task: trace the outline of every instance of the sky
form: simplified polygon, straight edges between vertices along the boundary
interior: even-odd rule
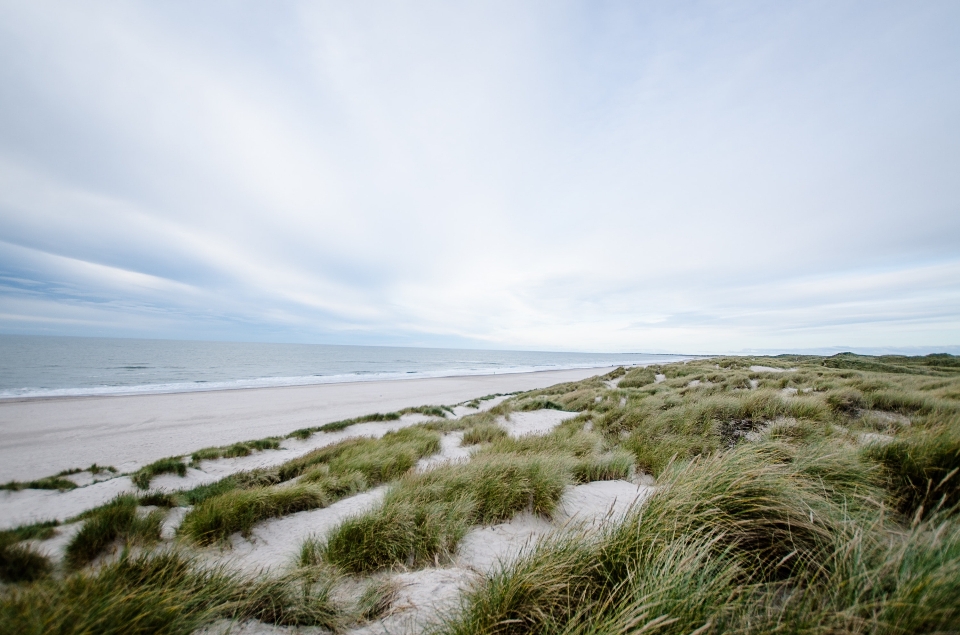
[[[0,0],[0,333],[578,351],[712,353],[758,350],[960,350],[960,2],[896,2],[516,2],[124,2]]]

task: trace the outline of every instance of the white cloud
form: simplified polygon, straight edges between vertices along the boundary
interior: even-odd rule
[[[960,17],[954,5],[772,6],[530,4],[501,3],[376,5],[293,3],[283,5],[89,4],[40,2],[0,5],[0,206],[0,314],[0,331],[49,330],[56,324],[97,324],[97,333],[278,339],[363,343],[420,343],[572,349],[705,351],[844,345],[934,345],[960,342],[960,213],[959,55],[950,26]]]

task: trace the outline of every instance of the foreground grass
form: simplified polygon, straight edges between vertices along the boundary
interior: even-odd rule
[[[786,628],[792,632],[954,632],[960,612],[960,526],[955,515],[939,515],[905,533],[884,519],[882,506],[874,502],[879,493],[876,469],[855,459],[822,461],[816,474],[830,485],[822,488],[810,475],[811,467],[794,449],[774,444],[738,448],[735,452],[668,468],[663,477],[663,488],[639,510],[597,536],[576,535],[540,545],[532,554],[495,574],[467,598],[464,613],[444,625],[444,633],[608,633],[773,632]],[[844,501],[860,497],[857,513],[851,513]]]
[[[387,612],[397,592],[387,573],[376,573],[349,611],[331,601],[337,570],[350,575],[441,565],[474,526],[503,522],[524,511],[550,517],[567,486],[604,479],[657,478],[658,490],[638,509],[599,531],[558,535],[485,578],[463,598],[463,608],[433,629],[439,633],[533,633],[578,635],[616,633],[958,633],[960,608],[960,363],[951,356],[865,358],[848,354],[831,357],[721,358],[626,371],[516,395],[490,411],[457,420],[439,419],[375,439],[354,439],[317,450],[275,468],[248,471],[186,492],[131,497],[88,513],[72,566],[80,570],[62,576],[44,560],[32,560],[25,539],[42,537],[50,526],[0,534],[0,568],[12,583],[0,592],[0,628],[18,632],[188,632],[215,619],[255,619],[274,624],[312,624],[334,629]],[[194,505],[179,531],[199,544],[216,543],[267,518],[318,507],[381,483],[391,484],[381,504],[335,529],[325,541],[305,543],[299,573],[257,582],[223,570],[198,569],[181,556],[160,552],[155,560],[122,555],[119,562],[84,566],[111,547],[152,544],[157,526],[136,505]],[[581,413],[545,436],[513,439],[496,425],[499,415],[543,408],[560,408]],[[470,462],[414,473],[416,461],[439,450],[439,433],[462,429],[464,443],[477,445]],[[202,452],[242,452],[226,446]],[[400,418],[396,412],[365,420]]]
[[[590,415],[595,429],[611,443],[633,454],[640,469],[658,475],[658,492],[623,521],[597,534],[567,535],[539,545],[533,552],[490,576],[464,599],[464,609],[435,629],[439,633],[561,633],[565,634],[779,632],[830,633],[957,633],[960,622],[960,488],[960,419],[957,415],[960,386],[953,367],[923,365],[915,358],[898,359],[899,370],[879,372],[859,357],[830,358],[722,359],[657,368],[667,380],[654,384],[651,372],[629,371],[612,392],[596,380],[552,388],[523,396],[530,401],[547,399]],[[748,369],[753,364],[797,369],[783,374]]]
[[[60,579],[48,579],[10,591],[0,598],[0,623],[4,632],[23,634],[72,633],[126,634],[189,633],[217,619],[252,619],[279,625],[338,627],[341,613],[329,598],[329,577],[303,572],[280,578],[248,578],[222,568],[199,567],[181,554],[168,552],[154,555],[126,556],[94,572],[77,572]]]

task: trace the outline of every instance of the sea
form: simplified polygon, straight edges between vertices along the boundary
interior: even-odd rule
[[[686,356],[633,353],[581,353],[300,344],[219,342],[40,336],[0,335],[0,399],[185,392],[364,381],[478,375],[655,364],[690,359]]]

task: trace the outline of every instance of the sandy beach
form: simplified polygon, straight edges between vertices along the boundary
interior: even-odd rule
[[[42,478],[63,470],[100,464],[126,471],[165,456],[190,453],[201,447],[289,433],[296,429],[378,412],[389,412],[410,406],[453,404],[488,394],[529,390],[603,374],[611,369],[596,368],[544,372],[366,382],[239,390],[126,396],[37,399],[0,401],[0,481]]]

